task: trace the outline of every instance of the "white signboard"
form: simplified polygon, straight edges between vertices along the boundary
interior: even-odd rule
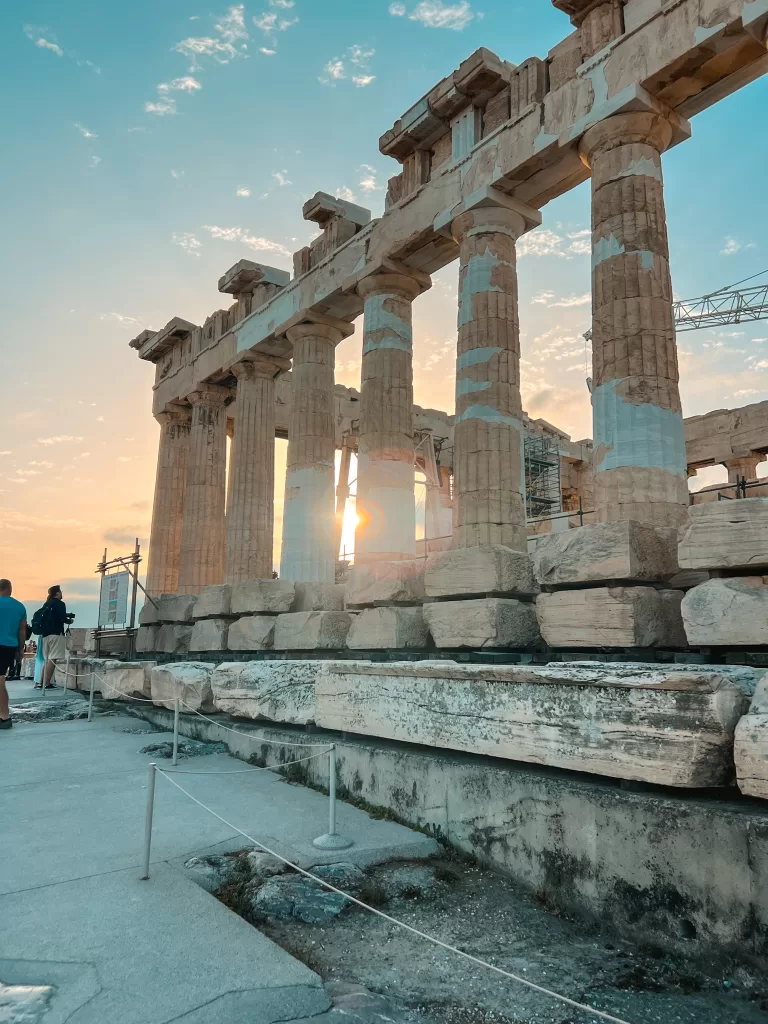
[[[98,623],[99,627],[122,626],[127,623],[128,609],[128,599],[130,574],[127,570],[103,577],[101,589]]]

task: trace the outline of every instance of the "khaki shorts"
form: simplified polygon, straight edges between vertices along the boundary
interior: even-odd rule
[[[66,656],[66,647],[64,635],[51,635],[43,638],[43,655],[46,662],[52,661],[56,662],[65,660]]]

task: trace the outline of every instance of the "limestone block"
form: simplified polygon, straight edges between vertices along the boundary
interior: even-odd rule
[[[274,640],[275,650],[306,649],[336,649],[345,647],[347,637],[352,621],[352,616],[345,612],[299,612],[279,615],[276,621]]]
[[[278,579],[254,579],[232,585],[231,610],[232,615],[245,615],[269,613],[274,614],[288,612],[294,600],[295,592],[294,582]]]
[[[139,617],[139,625],[151,625],[159,623],[183,623],[192,621],[197,596],[193,594],[164,594],[155,599],[157,607],[148,599],[141,610]]]
[[[542,635],[547,644],[554,647],[685,647],[686,641],[679,607],[684,594],[679,591],[658,591],[650,587],[611,587],[564,591],[538,595],[536,606]]]
[[[528,555],[500,545],[489,545],[471,548],[458,548],[432,555],[426,560],[425,591],[428,597],[498,594],[527,597],[538,593],[538,587],[535,583],[531,561]]]
[[[137,632],[135,649],[137,653],[142,653],[153,652],[157,650],[157,635],[160,627],[156,625],[141,625]]]
[[[230,620],[221,618],[207,618],[196,621],[192,629],[189,651],[218,651],[228,649],[228,633],[230,625]]]
[[[193,628],[192,624],[187,625],[175,624],[164,624],[157,628],[156,650],[161,653],[176,654],[188,652]]]
[[[527,647],[539,644],[541,639],[534,604],[513,599],[496,598],[431,603],[424,606],[424,616],[437,648],[474,647]]]
[[[719,579],[712,579],[688,591],[682,601],[682,615],[688,642],[692,645],[768,645],[768,577],[756,576]]]
[[[344,611],[345,589],[344,584],[335,584],[319,582],[296,582],[294,600],[289,610],[293,612],[308,611]]]
[[[370,605],[378,602],[385,603],[417,603],[422,601],[425,595],[424,584],[424,563],[422,559],[404,560],[405,561],[375,562],[355,567],[349,571],[346,587],[346,607]]]
[[[155,666],[151,671],[151,698],[156,705],[173,709],[176,697],[183,702],[181,710],[198,710],[204,712],[215,711],[211,686],[212,666],[198,662],[186,662]]]
[[[128,663],[111,661],[104,665],[100,672],[102,678],[100,688],[102,698],[106,700],[126,700],[134,695],[144,698],[151,698],[151,669],[156,666],[154,662],[134,662]]]
[[[232,623],[229,630],[228,645],[228,650],[249,651],[267,650],[272,648],[276,618],[273,614],[261,616],[243,616]]]
[[[429,641],[429,631],[421,607],[379,607],[365,609],[355,616],[347,640],[347,646],[355,650],[398,648],[425,648]]]
[[[675,666],[655,666],[638,675],[627,665],[474,666],[435,662],[378,664],[324,662],[316,680],[316,723],[324,728],[596,774],[672,786],[699,787],[727,784],[733,771],[732,750],[734,729],[749,703],[739,686],[713,669],[679,672]]]
[[[738,500],[703,503],[689,507],[689,524],[680,530],[679,557],[680,567],[686,569],[755,568],[768,565],[768,498],[747,498]]]
[[[741,718],[735,729],[734,754],[738,786],[744,795],[768,799],[768,675],[758,685],[748,714]]]
[[[212,672],[211,683],[214,702],[218,710],[241,717],[301,725],[315,721],[315,687],[316,677],[322,663],[318,661],[275,661],[271,660],[221,664]]]
[[[555,585],[616,580],[666,581],[678,571],[677,556],[677,530],[672,527],[657,527],[630,520],[593,524],[540,538],[533,555],[534,571],[539,584]]]
[[[210,618],[217,618],[230,615],[231,603],[231,587],[228,583],[218,585],[211,585],[203,587],[194,606],[192,614],[193,619]]]

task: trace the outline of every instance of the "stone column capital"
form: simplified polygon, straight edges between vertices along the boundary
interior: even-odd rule
[[[349,336],[336,327],[327,324],[307,322],[293,326],[286,331],[286,336],[293,346],[307,338],[319,341],[325,341],[334,346],[338,345],[345,337]]]
[[[187,400],[193,407],[199,404],[223,404],[232,396],[228,388],[212,384],[204,384],[194,391],[187,395]]]
[[[277,336],[285,335],[291,341],[291,331],[297,327],[308,328],[301,334],[295,337],[307,337],[320,326],[332,329],[335,334],[334,344],[338,344],[342,340],[354,334],[354,325],[348,321],[307,308],[299,311],[281,326]],[[329,336],[323,332],[316,332],[314,336],[323,337]]]
[[[357,292],[364,301],[369,297],[382,294],[399,294],[411,302],[423,291],[421,283],[414,278],[400,273],[382,271],[363,278],[357,285]]]
[[[590,168],[595,156],[619,147],[634,144],[647,144],[662,154],[671,145],[674,135],[674,125],[661,113],[646,111],[631,111],[610,116],[588,129],[580,141],[579,150],[582,161]]]
[[[258,377],[269,379],[273,379],[290,369],[290,360],[261,354],[251,353],[248,357],[232,365],[231,371],[238,381],[252,379]]]
[[[461,245],[466,238],[487,234],[502,234],[510,237],[516,242],[519,237],[530,229],[525,217],[520,212],[502,207],[492,207],[488,206],[465,212],[461,214],[451,222],[451,234],[457,244]]]
[[[179,405],[165,410],[156,414],[155,418],[162,427],[173,425],[184,426],[190,426],[192,411],[191,406],[183,406]]]
[[[467,233],[479,234],[496,231],[513,236],[515,240],[524,233],[542,224],[542,217],[540,211],[501,192],[492,186],[485,186],[464,199],[457,205],[446,210],[435,219],[433,226],[436,232],[451,237],[460,244],[460,238],[456,238],[457,232],[463,237],[467,237]]]
[[[382,257],[371,262],[360,271],[352,275],[342,283],[342,290],[346,292],[356,292],[364,301],[369,295],[380,294],[391,289],[411,301],[420,294],[431,288],[431,277],[426,273],[390,257]],[[371,284],[372,278],[377,283]]]

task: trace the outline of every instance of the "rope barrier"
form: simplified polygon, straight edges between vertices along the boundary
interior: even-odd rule
[[[399,920],[369,905],[290,861],[240,829],[199,800],[168,776],[164,769],[158,767],[157,770],[175,787],[195,803],[234,831],[265,852],[275,857],[296,872],[316,882],[326,889],[343,896],[361,908],[437,946],[455,954],[479,966],[487,968],[502,976],[578,1010],[614,1024],[631,1024],[625,1020],[578,1002],[485,961]]]
[[[245,774],[264,771],[273,771],[280,768],[309,761],[324,756],[333,748],[329,746],[323,750],[313,755],[279,764],[232,771],[214,772],[202,772],[174,769],[175,768],[167,769],[158,767],[158,771],[166,772],[170,774],[210,775],[222,775]]]
[[[244,733],[223,724],[207,717],[182,700],[180,702],[194,714],[208,722],[222,729],[250,739],[254,738],[252,733]],[[259,742],[265,743],[277,746],[290,746],[302,748],[322,747],[327,750],[328,744],[312,743],[299,743],[295,742],[270,740],[259,736]]]

